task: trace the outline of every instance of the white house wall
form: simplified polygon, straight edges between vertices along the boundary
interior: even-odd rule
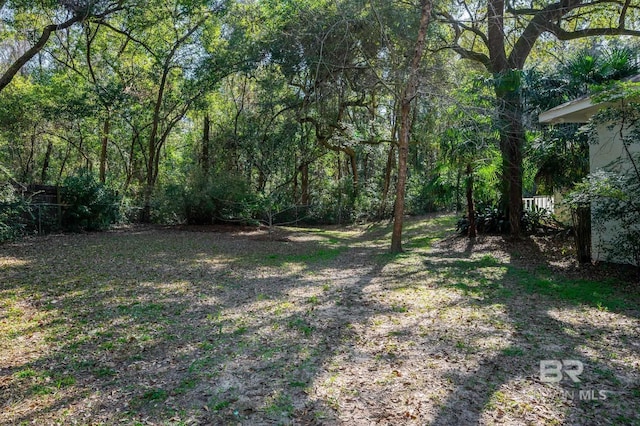
[[[628,161],[620,162],[618,160],[628,158],[620,137],[620,125],[610,129],[605,125],[598,126],[598,143],[590,145],[589,149],[590,163],[590,172],[593,173],[602,169],[619,171],[628,170],[632,167]],[[618,221],[607,221],[601,226],[597,226],[593,220],[593,209],[592,212],[592,260],[619,262],[623,260],[614,258],[609,255],[614,239],[621,230],[621,226]],[[640,153],[640,140],[639,143],[629,145],[629,149],[632,154],[636,153]]]

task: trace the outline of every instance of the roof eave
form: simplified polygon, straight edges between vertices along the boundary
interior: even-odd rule
[[[546,124],[571,123],[585,123],[604,105],[601,103],[593,104],[591,98],[592,97],[583,97],[548,110],[539,115],[539,122]]]

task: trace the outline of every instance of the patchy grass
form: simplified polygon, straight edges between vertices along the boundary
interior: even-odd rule
[[[640,307],[637,286],[591,268],[580,269],[551,246],[552,241],[531,239],[515,242],[496,237],[463,238],[450,235],[456,218],[447,215],[408,220],[405,230],[405,253],[389,255],[389,224],[308,229],[280,228],[276,239],[261,231],[218,232],[141,228],[98,234],[51,236],[0,247],[0,424],[401,424],[640,424],[640,352],[638,348]],[[538,370],[541,360],[579,360],[585,365],[578,384],[566,377],[559,383],[542,383]]]

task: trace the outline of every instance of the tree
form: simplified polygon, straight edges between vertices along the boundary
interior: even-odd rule
[[[54,22],[44,23],[40,30],[40,36],[34,40],[32,45],[18,57],[10,63],[0,76],[0,92],[10,83],[18,72],[34,57],[44,48],[53,33],[67,29],[76,24],[96,20],[102,20],[113,13],[122,9],[122,1],[94,0],[84,0],[82,1],[61,1],[49,10],[39,11],[39,16],[52,16],[57,18],[62,17],[64,18],[58,22]],[[12,10],[13,15],[18,15],[24,11],[25,3],[18,2],[14,6],[13,1],[8,1],[0,4],[2,10],[7,2]],[[25,7],[30,8],[28,1]]]
[[[400,106],[400,128],[398,140],[398,177],[394,210],[394,222],[391,245],[391,251],[397,253],[402,251],[402,232],[407,174],[407,161],[411,123],[411,109],[417,95],[420,83],[419,74],[420,67],[426,43],[426,38],[431,16],[432,5],[430,0],[422,0],[417,37],[414,48],[407,71],[408,75],[401,99]]]
[[[623,79],[637,74],[639,69],[635,59],[637,53],[627,47],[606,48],[597,47],[582,50],[570,56],[550,70],[544,72],[533,69],[526,72],[524,76],[523,102],[525,106],[525,117],[532,123],[537,123],[539,113],[591,93],[591,88],[609,81]],[[558,190],[568,189],[587,176],[589,169],[588,155],[589,147],[588,133],[580,130],[580,124],[566,123],[553,126],[542,126],[534,142],[528,149],[528,154],[536,168],[535,183],[549,195]],[[529,129],[533,131],[541,127],[532,124]]]
[[[153,7],[138,10],[115,22],[99,22],[100,27],[105,31],[117,34],[123,41],[121,61],[130,61],[132,69],[138,69],[136,78],[131,80],[129,90],[137,100],[148,108],[138,110],[136,116],[129,119],[138,138],[146,137],[146,145],[143,151],[145,168],[142,221],[151,221],[151,204],[160,170],[160,157],[172,132],[191,108],[216,86],[223,77],[236,71],[246,59],[236,57],[241,48],[234,52],[230,45],[236,35],[233,31],[226,35],[222,35],[220,18],[228,12],[227,1],[197,1],[181,4],[168,0],[156,0]]]
[[[572,40],[586,37],[623,35],[640,36],[638,16],[640,10],[636,4],[629,1],[607,0],[603,1],[575,0],[545,1],[529,4],[499,0],[463,1],[462,8],[454,12],[441,9],[437,12],[440,19],[452,28],[446,44],[463,58],[479,62],[495,79],[494,89],[498,105],[498,113],[501,123],[501,150],[503,158],[503,176],[509,221],[512,235],[517,236],[521,234],[520,224],[523,179],[522,174],[523,150],[525,135],[522,119],[522,101],[521,96],[522,70],[536,43],[546,34],[550,34],[561,40]]]
[[[451,103],[444,113],[445,125],[440,137],[443,160],[458,170],[458,176],[464,175],[465,191],[465,196],[467,204],[468,237],[476,237],[476,205],[477,197],[475,193],[476,187],[486,186],[486,169],[492,175],[499,138],[496,129],[492,109],[493,103],[481,79],[472,78],[462,83],[458,89],[453,92]],[[477,179],[475,175],[479,175],[484,179]],[[487,201],[483,195],[481,201]]]

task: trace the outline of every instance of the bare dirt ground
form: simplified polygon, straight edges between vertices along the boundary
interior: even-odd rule
[[[49,236],[0,247],[0,424],[273,425],[277,424],[360,425],[495,425],[640,425],[640,291],[633,272],[617,267],[580,267],[572,261],[569,242],[547,236],[514,242],[500,237],[480,237],[472,241],[452,234],[453,217],[436,216],[410,220],[405,230],[407,253],[388,255],[389,229],[385,224],[365,227],[275,230],[200,228],[129,228],[98,234]],[[542,382],[539,367],[542,360],[577,360],[584,365],[576,383],[566,373],[559,383]]]

